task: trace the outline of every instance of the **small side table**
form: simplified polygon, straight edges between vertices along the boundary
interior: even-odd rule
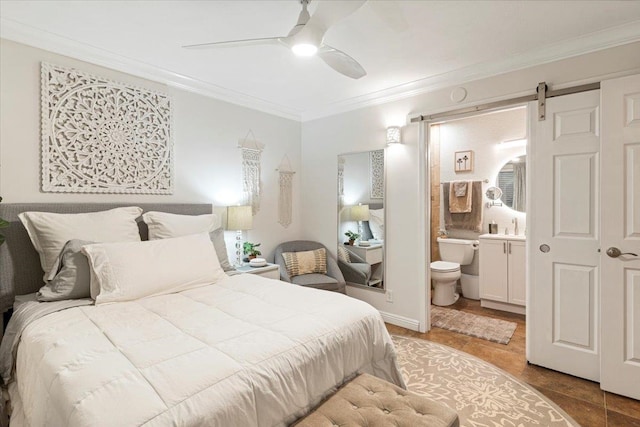
[[[279,264],[266,263],[268,265],[261,267],[251,267],[250,265],[246,264],[240,267],[236,267],[236,271],[242,274],[254,274],[271,279],[280,280]]]
[[[371,265],[372,274],[368,285],[374,287],[380,287],[383,279],[383,244],[372,244],[369,246],[358,246],[360,245],[344,246],[347,250],[357,255]]]

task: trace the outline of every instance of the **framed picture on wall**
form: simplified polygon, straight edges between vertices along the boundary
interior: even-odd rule
[[[455,152],[454,157],[454,170],[456,173],[461,172],[469,172],[473,171],[473,153],[472,149],[467,151],[461,151]]]

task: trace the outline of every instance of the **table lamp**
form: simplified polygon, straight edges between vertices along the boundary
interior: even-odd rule
[[[362,240],[363,232],[363,226],[362,221],[369,221],[370,217],[369,216],[369,205],[364,205],[360,204],[351,208],[351,219],[358,222],[358,234],[360,234],[360,240]]]
[[[253,219],[251,206],[229,206],[227,212],[227,230],[236,230],[236,266],[242,266],[242,247],[243,231],[252,229],[252,221]]]

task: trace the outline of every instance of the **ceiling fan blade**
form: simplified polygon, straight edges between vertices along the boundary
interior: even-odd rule
[[[350,15],[360,8],[367,1],[365,0],[333,1],[321,1],[319,0],[316,9],[309,22],[315,26],[322,27],[325,31],[334,24]]]
[[[231,47],[238,47],[254,45],[258,45],[275,44],[279,43],[287,37],[268,37],[266,38],[261,38],[226,41],[205,43],[188,45],[182,46],[183,48],[192,49],[224,48]]]
[[[322,1],[318,0],[318,5],[314,13],[303,28],[296,33],[290,35],[297,40],[303,40],[310,41],[318,46],[327,30],[334,24],[358,10],[367,0],[331,1]]]
[[[330,46],[323,44],[318,51],[317,55],[328,65],[336,71],[346,76],[354,79],[358,79],[365,76],[367,74],[363,67],[354,59],[345,53]]]

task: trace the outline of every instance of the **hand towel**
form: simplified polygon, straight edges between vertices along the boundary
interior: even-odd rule
[[[445,207],[449,206],[450,192],[450,182],[443,183],[443,198],[445,229],[458,229],[469,230],[477,232],[482,232],[483,213],[482,198],[482,181],[473,181],[471,184],[471,190],[466,193],[471,193],[473,197],[472,202],[472,208],[470,213],[452,213]]]
[[[467,193],[468,183],[467,181],[454,181],[453,184],[455,192],[455,196],[457,197],[461,197],[466,196]]]
[[[449,202],[448,206],[451,213],[468,213],[472,211],[473,191],[465,191],[463,196],[457,196],[458,191],[456,187],[459,182],[450,183],[449,198]],[[465,182],[463,182],[467,188],[470,186]]]

